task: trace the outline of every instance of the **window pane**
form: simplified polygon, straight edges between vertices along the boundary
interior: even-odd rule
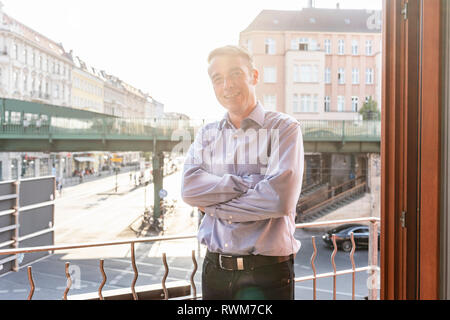
[[[264,106],[266,110],[272,111],[276,111],[276,95],[264,95],[263,100]]]
[[[294,94],[293,97],[293,112],[295,113],[299,113],[300,111],[299,105],[298,94]]]
[[[325,39],[324,46],[326,55],[327,54],[331,54],[331,40],[329,39]]]
[[[274,67],[264,67],[264,82],[267,83],[276,83],[276,68]]]
[[[344,40],[338,40],[338,54],[343,55],[345,52],[345,44]]]
[[[275,54],[276,50],[275,40],[274,40],[270,38],[266,38],[265,41],[265,53],[268,54],[272,55]]]

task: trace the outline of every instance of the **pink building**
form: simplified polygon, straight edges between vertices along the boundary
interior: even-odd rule
[[[381,67],[381,12],[360,10],[305,8],[298,11],[283,11],[265,10],[260,13],[247,29],[240,33],[240,45],[249,49],[254,55],[256,67],[260,73],[260,82],[257,87],[258,98],[268,110],[276,110],[290,114],[298,119],[355,120],[360,118],[358,111],[369,97],[377,101],[380,109]]]

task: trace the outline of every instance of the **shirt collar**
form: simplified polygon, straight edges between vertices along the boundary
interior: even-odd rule
[[[257,102],[257,104],[255,108],[252,112],[247,118],[243,120],[243,122],[247,120],[248,119],[252,120],[256,123],[261,127],[263,127],[264,122],[265,118],[265,111],[263,107],[260,103],[261,102]]]
[[[249,120],[253,121],[261,127],[263,126],[265,118],[265,111],[263,107],[259,101],[258,101],[256,106],[255,108],[249,116],[242,121],[243,124]],[[231,121],[230,121],[228,112],[227,112],[219,123],[219,128],[222,129],[227,121],[231,126]]]

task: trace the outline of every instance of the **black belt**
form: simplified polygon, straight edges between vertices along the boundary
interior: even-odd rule
[[[294,255],[286,256],[267,256],[257,255],[235,256],[226,255],[224,254],[214,253],[207,251],[206,256],[209,260],[213,262],[218,267],[224,270],[233,271],[240,271],[253,270],[259,267],[281,263],[289,260],[294,259]]]

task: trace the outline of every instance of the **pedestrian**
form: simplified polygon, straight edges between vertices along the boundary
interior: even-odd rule
[[[294,299],[294,258],[300,247],[300,242],[294,238],[296,207],[301,190],[304,162],[303,140],[300,125],[294,118],[285,114],[265,110],[256,97],[255,88],[259,80],[259,72],[254,68],[252,56],[246,50],[236,46],[225,46],[212,51],[208,59],[209,67],[208,71],[217,100],[228,111],[222,120],[208,124],[202,128],[189,149],[184,167],[182,181],[182,196],[184,201],[194,207],[198,207],[204,214],[198,233],[198,240],[207,247],[202,274],[202,295],[204,300],[263,299]]]
[[[57,187],[60,197],[62,196],[63,182],[63,178],[58,178],[57,183]]]

